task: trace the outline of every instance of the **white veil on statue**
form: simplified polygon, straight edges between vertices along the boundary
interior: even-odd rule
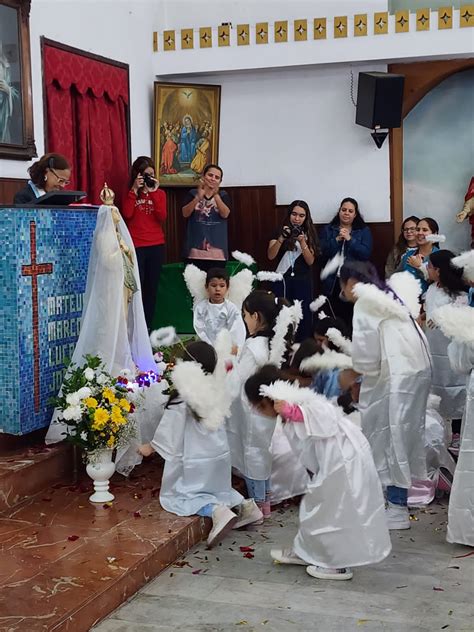
[[[114,207],[103,205],[99,208],[90,255],[80,334],[71,360],[74,365],[79,366],[85,363],[84,357],[88,354],[102,357],[105,370],[113,376],[118,376],[125,368],[135,374],[137,366],[140,371],[156,370],[144,315],[139,277],[135,251],[131,237],[126,225],[121,216],[117,226],[123,241],[132,253],[134,265],[132,270],[138,290],[132,294],[126,316],[124,305],[124,267],[122,251],[117,238],[117,232],[112,213]],[[45,440],[47,444],[58,442],[64,438],[65,424],[57,422],[58,413],[55,409],[50,427]]]

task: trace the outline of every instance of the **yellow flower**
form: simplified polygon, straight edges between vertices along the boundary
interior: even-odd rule
[[[119,400],[119,404],[121,408],[127,412],[131,411],[130,410],[130,403],[124,398],[122,398]]]
[[[85,399],[84,402],[88,409],[89,408],[93,408],[93,409],[97,408],[98,404],[98,400],[93,397],[89,397]]]
[[[113,423],[117,425],[121,425],[125,423],[126,419],[124,418],[120,409],[119,406],[114,405],[113,407],[112,405],[111,419]]]
[[[115,443],[115,439],[112,435],[108,440],[107,442],[107,446],[111,448],[114,447]]]
[[[106,388],[103,392],[103,398],[108,400],[110,402],[108,403],[113,403],[116,401],[116,397],[114,393],[110,388]]]
[[[105,425],[105,424],[109,419],[109,415],[107,411],[102,408],[98,408],[95,410],[94,417],[94,421],[97,426],[99,426],[99,429]]]

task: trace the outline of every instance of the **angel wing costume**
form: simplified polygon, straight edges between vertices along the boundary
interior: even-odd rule
[[[429,327],[429,321],[433,321],[433,312],[441,306],[454,303],[458,305],[467,305],[468,298],[466,293],[453,300],[445,290],[432,283],[426,292],[425,303],[426,318],[428,325],[425,329],[425,334],[429,344],[432,358],[433,371],[432,384],[432,391],[441,397],[440,414],[446,419],[461,419],[464,410],[466,394],[466,385],[464,377],[456,373],[451,367],[447,352],[449,340],[439,327]]]
[[[244,299],[251,291],[254,276],[250,270],[243,270],[230,278],[228,296],[222,304],[214,304],[209,301],[205,287],[206,273],[190,263],[185,269],[184,276],[186,284],[193,298],[193,325],[198,338],[214,346],[219,331],[226,329],[231,333],[232,343],[238,347],[240,352],[246,339],[246,329],[241,314],[241,306]]]
[[[448,542],[474,546],[474,367],[474,308],[468,306],[458,307],[451,305],[447,305],[440,308],[433,313],[433,318],[444,334],[453,340],[448,347],[448,355],[452,368],[459,373],[467,376],[467,392],[465,409],[462,421],[460,449],[449,501],[447,538]]]
[[[345,417],[341,409],[333,405],[324,397],[306,388],[299,388],[284,382],[276,382],[268,387],[262,387],[262,394],[274,400],[278,399],[298,406],[303,416],[303,422],[285,422],[284,427],[289,440],[304,466],[313,474],[300,505],[298,532],[293,543],[294,552],[306,562],[327,568],[342,568],[377,563],[386,558],[392,548],[385,516],[385,504],[381,485],[373,459],[370,446],[360,429]]]
[[[352,350],[353,369],[363,375],[359,401],[362,429],[371,446],[375,462],[382,484],[410,489],[412,478],[426,479],[425,422],[427,402],[431,381],[430,357],[428,344],[423,333],[415,321],[419,284],[407,271],[393,275],[390,279],[403,303],[391,295],[371,284],[356,283],[354,292],[358,298],[354,307]]]
[[[135,374],[137,368],[142,371],[148,371],[156,369],[145,320],[143,308],[140,281],[137,266],[129,267],[125,272],[123,257],[118,238],[118,232],[136,261],[135,251],[131,237],[125,222],[121,217],[116,229],[112,215],[112,206],[100,205],[98,212],[89,261],[80,334],[71,361],[75,366],[84,364],[84,357],[88,354],[100,356],[105,366],[105,370],[113,376],[118,376],[124,368]],[[47,444],[64,440],[65,424],[57,422],[59,412],[55,411],[45,440]],[[124,307],[125,274],[133,274],[137,290],[132,294],[127,314]]]
[[[179,362],[173,372],[173,382],[180,395],[180,399],[168,405],[153,438],[151,445],[165,460],[160,492],[160,502],[165,510],[183,516],[193,515],[208,504],[221,504],[231,507],[241,504],[243,497],[232,488],[231,475],[231,458],[224,421],[230,410],[230,397],[226,390],[224,363],[226,354],[222,354],[215,371],[212,375],[205,374],[196,362]]]

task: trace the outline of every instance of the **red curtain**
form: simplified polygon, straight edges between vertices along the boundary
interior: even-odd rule
[[[100,203],[99,195],[105,181],[113,189],[119,206],[127,187],[128,171],[128,114],[129,98],[128,71],[123,68],[66,51],[46,44],[43,49],[44,79],[46,88],[47,142],[48,151],[60,153],[67,157],[73,166],[70,189],[87,191],[89,203]]]

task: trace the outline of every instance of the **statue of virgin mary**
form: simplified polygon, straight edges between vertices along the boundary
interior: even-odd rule
[[[116,377],[126,368],[134,375],[138,371],[155,371],[156,367],[146,325],[143,308],[140,282],[133,243],[126,225],[107,193],[102,198],[106,203],[99,207],[90,255],[80,333],[71,361],[74,366],[84,365],[86,355],[100,356],[107,372]],[[59,411],[55,410],[45,441],[48,444],[62,441],[67,425],[57,422]]]

